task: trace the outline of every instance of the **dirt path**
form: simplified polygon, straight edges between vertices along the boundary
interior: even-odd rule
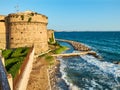
[[[37,58],[35,62],[34,60],[32,71],[30,75],[30,80],[29,78],[27,89],[25,90],[50,90],[50,88],[48,76],[47,69],[47,65],[44,59],[40,58]]]

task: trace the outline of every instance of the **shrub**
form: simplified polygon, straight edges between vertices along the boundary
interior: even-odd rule
[[[45,59],[48,63],[50,65],[54,64],[54,60],[53,56],[49,56],[47,55],[46,54]]]
[[[9,69],[8,73],[11,73],[13,78],[15,78],[15,77],[19,70],[22,63],[23,62],[19,62],[17,63]]]
[[[8,50],[3,50],[2,52],[2,56],[6,59],[10,58],[11,55],[13,51],[14,50],[10,49]]]
[[[25,47],[26,48],[21,47],[19,48],[18,48],[12,53],[11,57],[15,57],[26,56],[29,50],[29,48]]]
[[[5,62],[5,67],[6,67],[10,64],[20,62],[24,60],[24,57],[19,57],[15,58],[7,59]],[[8,68],[10,68],[9,66]]]
[[[28,22],[31,22],[32,18],[30,18],[32,17],[28,18]]]
[[[29,14],[32,16],[34,16],[34,13]]]
[[[18,70],[19,70],[22,63],[29,50],[29,48],[27,47],[23,47],[25,48],[21,47],[13,50],[11,48],[10,50],[6,50],[2,51],[2,55],[4,56],[6,60],[5,61],[5,67],[7,71],[7,72],[11,73],[14,78],[15,76],[18,72]]]
[[[24,15],[21,15],[21,19],[24,20]]]

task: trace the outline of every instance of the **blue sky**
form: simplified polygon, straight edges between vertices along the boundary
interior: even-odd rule
[[[6,15],[10,13],[15,13],[16,11],[15,6],[19,5],[18,9],[21,13],[21,11],[30,10],[43,14],[47,16],[48,16],[49,21],[48,26],[48,28],[53,29],[59,31],[120,31],[120,0],[0,0],[0,14]]]

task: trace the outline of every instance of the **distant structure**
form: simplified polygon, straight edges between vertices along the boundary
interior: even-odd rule
[[[48,42],[52,44],[53,44],[57,41],[55,41],[54,30],[50,29],[49,28],[47,32],[48,38]]]
[[[42,52],[44,52],[48,50],[48,34],[49,35],[51,35],[47,33],[49,32],[54,33],[53,31],[49,31],[47,32],[48,17],[44,16],[46,15],[39,14],[35,12],[29,11],[24,11],[26,12],[21,12],[9,14],[9,15],[5,17],[6,16],[0,16],[0,48],[2,49],[9,48],[26,47],[24,46],[29,47],[31,47],[33,44],[35,48],[35,53],[38,54]],[[49,38],[52,37],[54,36],[50,36]]]

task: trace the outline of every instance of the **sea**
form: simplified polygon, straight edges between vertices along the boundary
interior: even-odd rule
[[[118,31],[114,32],[55,32],[55,38],[60,39],[71,40],[79,42],[84,44],[92,49],[92,51],[94,51],[102,58],[97,58],[91,55],[87,55],[70,57],[58,57],[58,58],[60,61],[60,71],[58,76],[59,78],[57,85],[59,90],[120,90],[120,65],[118,64],[113,64],[116,62],[120,62],[120,32],[116,32]],[[76,52],[76,51],[69,43],[63,42],[58,41],[61,45],[69,47],[70,49],[62,53],[69,53]]]

